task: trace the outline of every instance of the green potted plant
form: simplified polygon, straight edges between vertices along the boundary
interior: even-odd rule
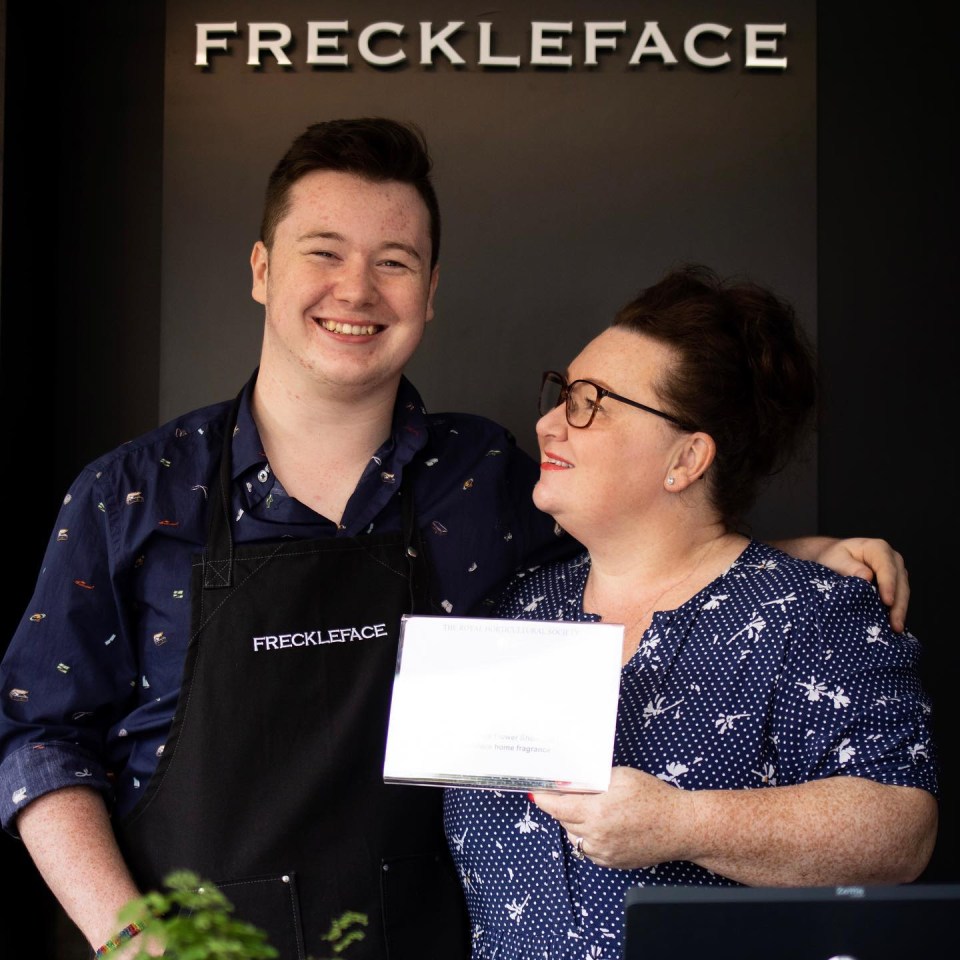
[[[165,878],[163,890],[151,891],[127,903],[120,912],[119,919],[124,929],[141,928],[145,934],[142,940],[136,938],[138,948],[135,953],[126,952],[124,956],[140,960],[150,960],[152,945],[158,942],[163,945],[163,956],[172,960],[269,960],[278,956],[277,950],[270,945],[264,932],[252,925],[233,916],[233,905],[214,884],[189,871],[178,871]],[[339,957],[354,943],[363,938],[367,917],[361,913],[347,912],[332,922],[330,929],[323,939],[329,943],[332,957]]]

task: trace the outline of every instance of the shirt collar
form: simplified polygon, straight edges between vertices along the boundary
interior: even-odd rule
[[[406,378],[402,377],[399,385],[390,435],[372,457],[346,507],[341,529],[349,535],[355,535],[368,527],[396,493],[401,484],[404,468],[427,443],[429,434],[427,417],[419,393]]]
[[[258,470],[269,466],[262,442],[252,414],[252,394],[257,375],[256,370],[251,377],[244,386],[241,392],[240,400],[232,442],[232,478],[235,480],[253,469]]]
[[[405,376],[400,378],[390,437],[377,453],[390,452],[405,464],[426,445],[428,434],[428,425],[426,413],[419,393]],[[392,446],[393,451],[387,450]]]
[[[406,377],[400,377],[390,435],[371,458],[347,506],[341,529],[352,536],[370,524],[401,485],[403,469],[428,442],[429,427],[426,413],[419,393]],[[252,394],[257,374],[256,370],[242,389],[232,441],[232,479],[245,487],[248,508],[256,507],[274,488],[274,480],[252,412]]]

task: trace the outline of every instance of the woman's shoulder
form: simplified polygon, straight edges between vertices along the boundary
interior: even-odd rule
[[[883,647],[885,651],[906,650],[912,654],[917,641],[908,631],[897,635],[890,626],[888,613],[873,583],[860,577],[843,575],[813,561],[797,559],[767,544],[753,540],[726,574],[727,582],[738,590],[758,611],[769,614],[772,620],[778,613],[790,624],[792,630],[815,631],[825,640],[853,642],[856,646]]]
[[[751,585],[756,591],[777,594],[789,589],[801,596],[826,602],[843,596],[848,598],[859,597],[879,599],[873,584],[863,578],[842,575],[814,561],[796,558],[762,541],[752,540],[728,570],[726,576],[736,581]]]

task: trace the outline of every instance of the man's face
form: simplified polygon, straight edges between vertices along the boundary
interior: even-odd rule
[[[288,211],[277,226],[270,251],[259,241],[252,252],[253,298],[267,307],[260,375],[279,378],[292,390],[306,378],[316,385],[336,388],[340,399],[381,389],[394,390],[404,367],[421,340],[426,323],[432,318],[438,270],[430,267],[431,244],[428,209],[413,186],[395,181],[376,183],[346,172],[315,171],[298,180],[290,190]]]

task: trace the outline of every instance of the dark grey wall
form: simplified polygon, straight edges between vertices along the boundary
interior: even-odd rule
[[[165,418],[234,393],[249,374],[259,349],[263,309],[250,300],[249,251],[257,235],[265,179],[291,139],[314,120],[381,113],[421,124],[431,144],[444,223],[437,315],[408,371],[430,408],[483,412],[511,428],[524,448],[534,452],[535,395],[543,368],[564,367],[625,301],[680,260],[704,261],[724,273],[745,272],[791,299],[813,335],[816,330],[816,63],[814,7],[803,0],[696,0],[648,5],[612,0],[599,9],[589,0],[514,3],[486,14],[442,0],[402,4],[368,1],[324,9],[324,17],[349,19],[351,32],[340,41],[350,69],[315,69],[305,65],[306,22],[319,16],[312,0],[281,0],[270,5],[269,20],[289,25],[295,38],[287,68],[266,57],[261,68],[247,66],[248,22],[267,19],[256,0],[207,0],[201,11],[191,0],[168,0],[165,100],[161,415]],[[781,535],[811,531],[816,523],[816,454],[814,448],[753,514],[760,534]],[[571,69],[529,66],[530,20],[572,21],[575,31],[565,46],[576,65]],[[362,27],[381,20],[401,21],[407,28],[404,41],[385,41],[384,51],[402,44],[410,59],[389,71],[366,64],[355,48]],[[744,69],[744,23],[788,23],[779,53],[790,61],[787,71]],[[445,21],[466,21],[456,45],[467,64],[454,68],[441,56],[430,70],[418,66],[418,20]],[[734,30],[727,43],[703,42],[706,53],[730,52],[733,63],[718,70],[694,66],[683,56],[684,33],[701,22],[721,22]],[[626,20],[629,31],[595,68],[583,66],[583,20]],[[208,70],[194,66],[196,20],[239,23],[227,53],[212,53]],[[647,20],[655,18],[680,62],[668,68],[654,60],[632,68],[627,63]],[[523,54],[520,70],[477,67],[478,19],[494,22],[498,52]]]

